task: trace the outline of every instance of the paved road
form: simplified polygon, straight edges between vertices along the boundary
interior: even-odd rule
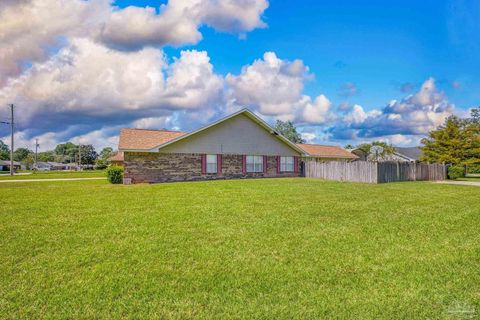
[[[62,178],[42,179],[28,179],[8,180],[0,180],[0,183],[19,182],[35,182],[62,181],[72,181],[91,180],[104,180],[107,178],[99,177],[92,177],[90,178]]]
[[[480,186],[480,182],[472,181],[458,181],[447,180],[443,181],[437,181],[437,183],[447,184],[462,185],[476,186]]]

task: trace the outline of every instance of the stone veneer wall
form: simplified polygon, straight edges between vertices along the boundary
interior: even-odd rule
[[[186,181],[249,178],[274,177],[294,177],[300,175],[300,168],[297,173],[293,172],[283,172],[277,173],[277,156],[267,156],[267,173],[242,173],[242,155],[238,155],[226,154],[222,155],[222,174],[202,174],[201,169],[201,154],[159,153],[137,153],[125,152],[124,157],[124,183],[152,183],[163,182]],[[298,162],[300,167],[300,159]]]

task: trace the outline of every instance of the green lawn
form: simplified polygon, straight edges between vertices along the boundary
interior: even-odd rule
[[[2,199],[0,210],[0,318],[48,319],[53,318],[86,319],[98,318],[249,319],[346,319],[442,319],[450,317],[448,310],[459,303],[475,310],[477,318],[480,312],[480,211],[478,187],[412,182],[373,185],[332,182],[298,178],[221,181],[124,186],[107,184],[104,180],[86,181],[0,184]]]
[[[27,175],[24,174],[11,176],[7,174],[4,174],[4,172],[0,172],[0,180],[13,180],[36,179],[46,179],[69,178],[80,178],[101,177],[105,177],[105,170],[86,170],[84,171],[37,171]]]

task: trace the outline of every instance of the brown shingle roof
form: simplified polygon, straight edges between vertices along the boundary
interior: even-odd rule
[[[296,144],[298,146],[310,155],[314,157],[331,158],[343,158],[354,159],[358,158],[357,156],[344,149],[340,147],[314,144]]]
[[[119,147],[120,150],[128,149],[133,150],[148,150],[174,139],[186,134],[185,132],[172,131],[162,130],[158,130],[136,129],[125,128],[120,130]]]
[[[118,162],[124,161],[124,153],[121,151],[120,151],[108,158],[109,161]]]

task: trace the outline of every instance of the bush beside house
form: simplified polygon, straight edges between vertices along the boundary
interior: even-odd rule
[[[123,183],[123,167],[122,167],[114,165],[109,167],[108,167],[106,171],[107,179],[110,183],[115,184],[119,184]]]

